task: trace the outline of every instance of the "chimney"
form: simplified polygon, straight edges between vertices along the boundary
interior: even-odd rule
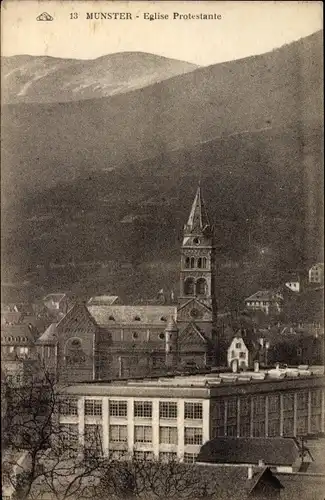
[[[253,467],[251,466],[249,466],[247,470],[247,476],[248,480],[251,480],[253,476]]]
[[[265,463],[263,459],[259,459],[258,463],[258,467],[264,467],[265,465]]]

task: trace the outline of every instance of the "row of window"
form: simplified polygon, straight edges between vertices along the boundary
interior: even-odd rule
[[[86,424],[84,431],[84,439],[86,447],[94,449],[100,449],[102,445],[102,426],[92,425]],[[128,427],[125,425],[111,425],[109,428],[109,439],[111,443],[128,443]],[[190,427],[184,427],[184,445],[202,445],[203,434],[202,433],[202,428]],[[178,431],[177,427],[159,427],[159,443],[177,445],[178,443]],[[152,426],[136,425],[134,428],[134,443],[138,444],[145,443],[152,443]],[[78,443],[78,428],[76,424],[65,424],[61,426],[61,433],[62,439],[73,447]]]
[[[200,257],[196,259],[197,258],[191,257],[186,257],[185,262],[185,268],[189,268],[193,269],[194,268],[199,268],[199,269],[203,268],[203,269],[207,268],[207,264],[208,262],[206,257]]]
[[[30,340],[26,337],[22,336],[12,337],[14,336],[5,336],[0,340],[7,342],[23,342],[27,342]]]
[[[143,461],[150,461],[154,460],[153,452],[149,451],[134,451],[133,455],[136,460]],[[161,462],[165,462],[178,461],[177,452],[159,452],[159,459]],[[128,451],[122,450],[113,450],[112,454],[112,458],[119,460],[124,459],[129,456]],[[184,453],[184,457],[183,459],[184,463],[190,464],[195,463],[198,454],[192,453]]]
[[[203,416],[203,412],[202,403],[185,402],[184,409],[184,419],[202,420]],[[162,419],[177,419],[178,411],[177,402],[159,402],[159,417]],[[134,401],[134,407],[133,414],[135,418],[152,418],[152,401]],[[128,409],[127,401],[111,400],[109,403],[109,415],[113,417],[127,417]],[[102,400],[88,399],[85,402],[84,412],[86,416],[102,416]],[[78,415],[78,411],[77,400],[70,399],[63,402],[61,406],[61,415]]]
[[[190,277],[184,280],[184,294],[189,296],[196,295],[206,295],[208,291],[208,286],[206,281],[204,278],[200,278],[196,280]]]
[[[14,352],[20,354],[28,354],[29,350],[29,348],[27,347],[18,347],[20,348],[13,346],[2,346],[2,350],[5,352],[14,353]]]

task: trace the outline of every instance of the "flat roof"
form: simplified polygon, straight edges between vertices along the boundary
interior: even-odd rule
[[[109,380],[100,380],[76,383],[65,388],[66,392],[77,395],[95,395],[100,396],[111,395],[129,396],[164,397],[181,397],[179,396],[209,398],[229,393],[233,394],[254,392],[262,392],[276,390],[287,390],[292,389],[325,386],[324,367],[314,367],[304,368],[292,368],[261,370],[257,372],[251,371],[236,373],[224,372],[176,375]]]

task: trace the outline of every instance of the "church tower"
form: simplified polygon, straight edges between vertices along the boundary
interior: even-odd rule
[[[217,348],[216,327],[217,314],[214,289],[215,255],[213,228],[210,223],[202,196],[201,187],[199,186],[195,196],[187,222],[184,227],[181,251],[180,284],[180,292],[178,302],[178,320],[180,331],[184,331],[184,340],[185,330],[192,328],[193,343],[195,336],[193,332],[197,332],[196,337],[204,340],[206,344],[207,355],[214,356]],[[180,333],[180,342],[182,335]]]

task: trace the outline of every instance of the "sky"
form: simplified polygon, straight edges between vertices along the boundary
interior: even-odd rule
[[[160,2],[63,1],[5,0],[2,4],[1,28],[1,53],[6,56],[19,54],[42,55],[66,58],[91,59],[111,53],[127,51],[137,51],[146,52],[191,62],[203,66],[264,53],[322,29],[322,3],[317,1],[307,2],[240,1]],[[103,12],[131,13],[132,20],[86,20],[86,13]],[[218,20],[194,20],[172,19],[174,11],[181,14],[215,14],[222,17]],[[151,14],[169,15],[169,19],[150,21],[143,18],[146,13]],[[54,20],[50,22],[36,21],[36,17],[44,11],[53,16]],[[78,19],[72,18],[77,14]]]

